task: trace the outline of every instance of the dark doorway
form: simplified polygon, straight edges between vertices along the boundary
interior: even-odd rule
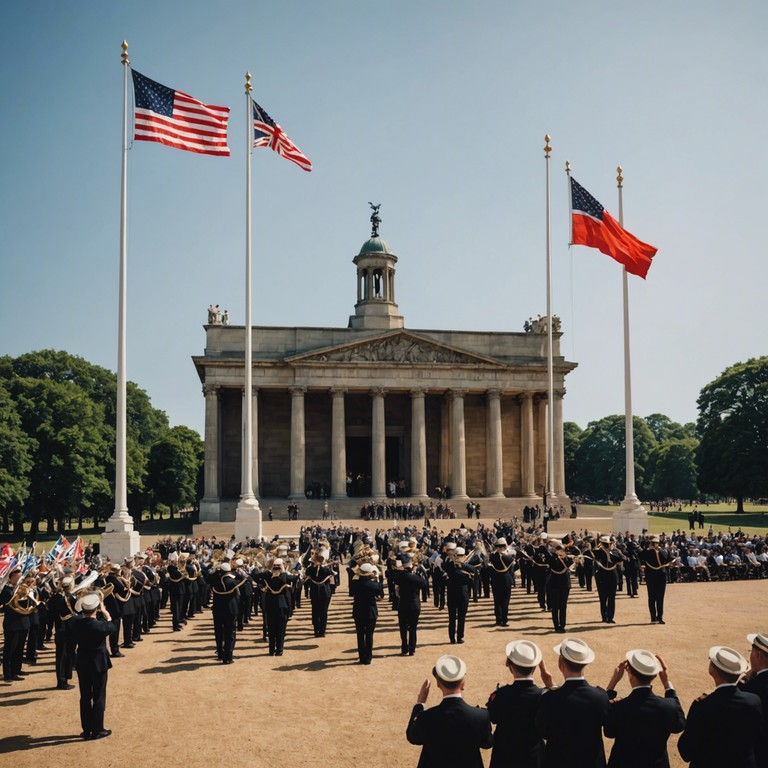
[[[391,437],[386,437],[385,446],[385,480],[388,496],[389,494],[389,485],[390,481],[394,481],[397,487],[402,475],[400,461],[400,456],[401,438],[396,436]]]
[[[357,437],[348,437],[346,439],[346,463],[348,475],[352,477],[351,495],[357,497],[371,496],[371,436]]]

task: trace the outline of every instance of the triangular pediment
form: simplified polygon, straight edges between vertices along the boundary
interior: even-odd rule
[[[395,330],[381,335],[299,354],[285,359],[287,363],[365,363],[415,365],[479,365],[504,367],[500,361],[437,342],[409,331]]]

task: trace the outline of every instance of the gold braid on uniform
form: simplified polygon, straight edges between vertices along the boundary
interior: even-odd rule
[[[265,589],[261,591],[269,591],[271,594],[276,596],[281,594],[283,591],[291,586],[291,582],[286,582],[279,590],[275,590],[270,587],[269,584],[265,584]]]
[[[488,561],[490,565],[496,572],[501,573],[505,573],[509,571],[515,563],[514,558],[507,567],[503,568],[497,568],[492,561],[491,556]],[[503,563],[503,556],[499,558]]]

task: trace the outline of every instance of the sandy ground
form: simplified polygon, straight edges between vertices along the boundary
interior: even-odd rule
[[[465,645],[450,646],[447,635],[447,613],[425,603],[420,624],[418,649],[414,657],[401,657],[395,613],[382,603],[372,666],[357,665],[354,629],[345,578],[332,602],[328,636],[314,639],[306,600],[289,624],[284,657],[268,657],[259,619],[238,636],[235,665],[221,666],[215,659],[211,617],[207,611],[190,622],[182,633],[171,633],[169,612],[164,611],[159,625],[122,659],[116,659],[109,676],[106,724],[113,736],[94,743],[79,740],[78,691],[55,691],[52,643],[23,682],[0,683],[0,749],[2,764],[18,767],[51,764],[90,766],[142,765],[159,761],[187,768],[224,765],[228,768],[274,766],[380,765],[393,768],[417,765],[419,749],[405,742],[405,727],[420,685],[441,653],[458,652],[469,666],[465,698],[472,704],[484,704],[496,685],[510,680],[504,666],[504,644],[522,636],[537,641],[558,682],[553,648],[563,636],[552,633],[550,617],[518,586],[512,593],[509,628],[494,627],[492,599],[470,605]],[[664,656],[686,712],[695,697],[713,687],[706,672],[708,647],[722,643],[747,653],[746,633],[766,629],[767,581],[672,585],[667,589],[666,625],[649,625],[644,586],[638,600],[622,595],[617,600],[617,625],[600,624],[596,591],[588,594],[574,585],[569,605],[568,633],[586,640],[598,654],[586,674],[591,683],[605,686],[615,665],[630,648],[646,647]],[[294,527],[278,522],[265,524],[265,533],[291,533]],[[671,737],[670,752],[672,766],[683,766]],[[429,705],[439,701],[434,690]]]

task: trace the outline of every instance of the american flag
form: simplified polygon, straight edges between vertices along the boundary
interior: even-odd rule
[[[230,153],[227,143],[227,127],[230,108],[205,104],[184,93],[164,86],[132,70],[135,103],[134,116],[134,140],[153,141],[186,151],[228,157]]]
[[[254,148],[264,146],[271,148],[283,157],[293,162],[306,171],[312,171],[312,163],[287,136],[278,124],[256,102],[252,100],[254,121]]]

